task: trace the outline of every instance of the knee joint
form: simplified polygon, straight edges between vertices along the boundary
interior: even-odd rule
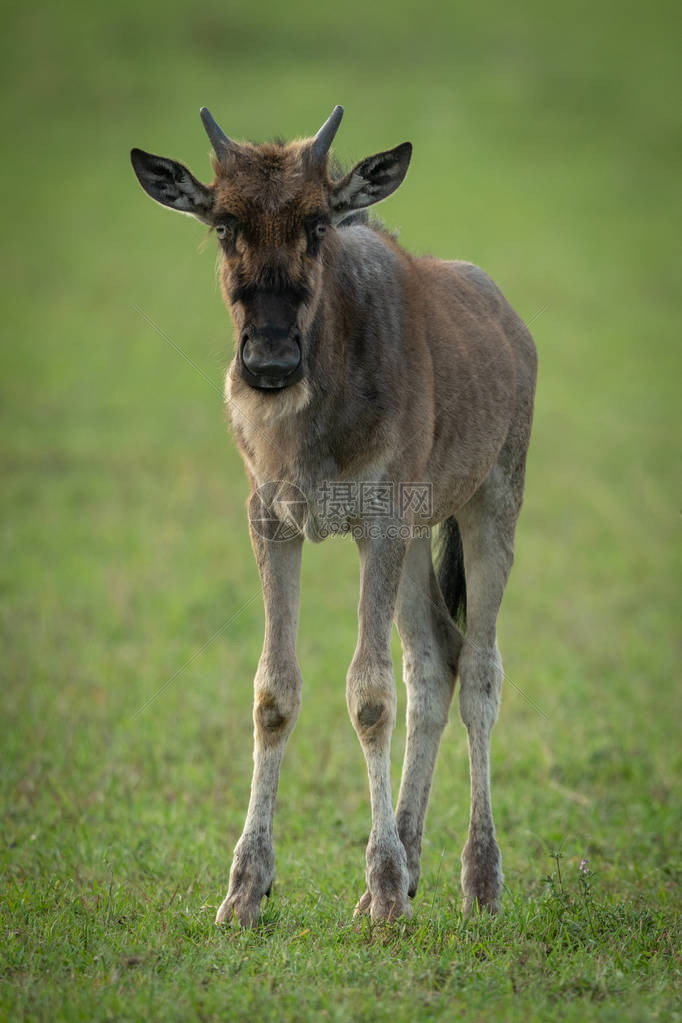
[[[359,727],[366,729],[370,729],[378,724],[388,716],[388,708],[380,702],[363,702],[358,708],[356,712],[356,721]]]
[[[388,702],[376,697],[361,700],[351,708],[351,716],[353,724],[358,735],[365,739],[370,739],[384,732],[386,728],[392,727],[392,719],[391,708]]]
[[[297,684],[276,686],[270,684],[256,686],[256,695],[254,705],[254,725],[257,733],[266,741],[277,741],[287,737],[293,728],[298,715],[300,704],[300,690]]]
[[[349,670],[347,681],[347,704],[353,726],[361,739],[373,738],[384,734],[386,730],[392,730],[395,720],[395,689],[391,663],[363,663],[355,659]]]
[[[256,710],[257,722],[261,729],[270,733],[275,733],[283,729],[287,722],[288,716],[280,709],[275,701],[259,704]]]
[[[462,720],[468,728],[476,721],[483,722],[491,728],[496,719],[499,707],[503,673],[501,660],[497,649],[487,650],[469,651],[465,649],[460,667],[460,676],[461,680],[459,701]]]

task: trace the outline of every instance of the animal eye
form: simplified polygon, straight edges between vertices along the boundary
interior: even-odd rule
[[[330,226],[329,220],[323,214],[315,214],[305,218],[304,225],[308,241],[308,255],[315,256],[318,254],[321,242],[325,236]]]
[[[233,238],[237,231],[238,227],[238,223],[236,218],[228,214],[223,214],[219,223],[216,224],[215,229],[217,238],[222,241]]]

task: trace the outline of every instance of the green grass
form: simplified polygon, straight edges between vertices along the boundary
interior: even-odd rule
[[[674,5],[476,5],[356,3],[333,7],[296,0],[279,8],[205,0],[198,9],[171,0],[164,4],[21,6],[3,12],[3,341],[0,351],[2,719],[1,1019],[245,1019],[679,1020],[679,610],[679,379],[679,66]],[[154,208],[135,182],[127,157],[132,144],[179,158],[206,178],[208,148],[197,111],[206,102],[229,134],[259,138],[314,132],[337,101],[347,107],[336,150],[348,162],[410,138],[416,149],[408,180],[382,212],[410,249],[475,260],[492,274],[533,329],[541,356],[537,410],[515,566],[499,624],[507,681],[493,748],[493,796],[507,882],[501,918],[461,920],[458,873],[469,807],[465,736],[455,707],[439,757],[413,921],[387,929],[352,924],[352,907],[361,891],[369,816],[364,760],[345,712],[344,677],[355,643],[358,558],[345,540],[305,550],[299,650],[305,685],[303,711],[285,758],[276,823],[278,879],[257,931],[235,933],[212,926],[249,796],[251,689],[263,631],[259,587],[245,525],[246,480],[224,425],[220,389],[232,341],[215,283],[213,247],[197,225]],[[405,737],[401,723],[394,739],[395,780]]]

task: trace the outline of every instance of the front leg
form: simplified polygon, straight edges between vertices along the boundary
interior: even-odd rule
[[[347,699],[350,716],[363,749],[368,769],[372,822],[366,857],[366,892],[356,907],[356,912],[369,912],[373,920],[391,920],[412,914],[407,892],[409,879],[405,850],[399,838],[393,811],[390,777],[390,743],[396,716],[396,696],[390,648],[391,627],[407,541],[382,539],[375,540],[362,539],[358,543],[361,562],[361,579],[358,644],[347,677]]]
[[[253,926],[258,920],[262,896],[269,894],[274,878],[273,818],[281,763],[286,742],[294,727],[300,708],[301,676],[295,652],[298,617],[302,538],[280,541],[265,538],[252,529],[252,542],[262,581],[265,612],[265,637],[263,650],[254,682],[254,767],[249,806],[242,835],[235,849],[227,895],[217,913],[216,924],[234,919],[242,926]]]

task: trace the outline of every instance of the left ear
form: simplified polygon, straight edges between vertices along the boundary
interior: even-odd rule
[[[131,150],[131,161],[138,180],[147,194],[158,203],[181,212],[189,214],[207,225],[211,223],[210,215],[213,205],[213,194],[211,189],[197,180],[186,167],[176,161],[144,152],[136,148]]]
[[[393,193],[404,180],[412,154],[412,145],[407,141],[392,150],[368,157],[360,163],[341,180],[334,183],[329,197],[332,220],[336,223],[352,212],[372,205],[384,199]]]

